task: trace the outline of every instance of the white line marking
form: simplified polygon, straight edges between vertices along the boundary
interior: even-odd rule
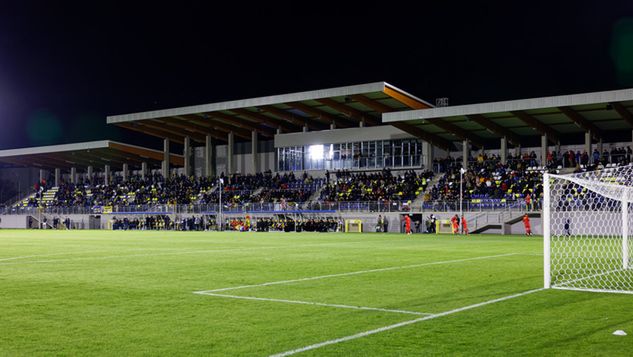
[[[195,294],[219,297],[238,299],[261,301],[286,303],[293,304],[298,304],[318,306],[350,309],[363,310],[397,313],[423,316],[432,315],[431,313],[424,313],[413,311],[394,309],[374,308],[370,307],[356,306],[337,304],[331,304],[314,302],[293,300],[280,299],[268,298],[245,296],[221,294],[206,292],[194,292]]]
[[[95,253],[100,253],[104,251],[79,251],[77,252],[70,252],[60,253],[46,254],[36,255],[20,256],[4,258],[0,258],[0,262],[5,261],[17,260],[30,258],[41,257],[55,256],[62,255],[67,255]]]
[[[388,271],[406,269],[428,266],[454,263],[496,258],[517,255],[516,253],[510,253],[506,254],[460,259],[444,261],[431,262],[411,265],[390,267],[359,271],[325,275],[312,277],[278,281],[255,284],[223,288],[194,292],[197,293],[211,293],[256,287],[276,285],[315,280],[331,278],[337,277],[357,275],[371,273]]]
[[[272,355],[269,357],[284,357],[330,345],[336,344],[360,338],[374,334],[421,322],[456,313],[503,301],[519,297],[544,290],[543,287],[539,289],[531,290],[516,294],[471,305],[444,312],[411,320],[406,321],[363,332],[348,336],[327,341]]]

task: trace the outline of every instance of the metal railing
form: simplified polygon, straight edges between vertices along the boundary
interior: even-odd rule
[[[337,202],[313,201],[312,202],[298,203],[292,202],[286,203],[274,202],[235,204],[227,204],[222,206],[222,214],[248,213],[319,212],[325,211],[348,212],[452,212],[459,211],[459,201],[427,201],[420,204],[413,205],[406,201]],[[19,215],[42,213],[56,215],[89,214],[215,214],[219,212],[218,204],[189,204],[183,205],[160,204],[156,205],[123,205],[84,207],[80,206],[62,207],[0,207],[0,214]],[[541,201],[534,200],[530,206],[523,200],[483,199],[463,200],[462,205],[465,212],[495,212],[537,211],[541,209]]]

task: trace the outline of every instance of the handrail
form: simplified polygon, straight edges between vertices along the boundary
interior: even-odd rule
[[[414,212],[418,213],[433,212],[455,212],[459,210],[459,201],[428,201],[414,205],[408,201],[339,201],[335,202],[321,201],[302,202],[304,203],[288,202],[250,202],[242,204],[224,203],[222,209],[222,213],[227,214],[267,212],[317,212],[321,211],[352,212]],[[215,214],[219,211],[217,202],[210,204],[186,204],[124,205],[86,207],[82,206],[56,207],[0,207],[0,214],[35,214],[40,213],[61,215],[82,214]],[[523,200],[464,200],[462,205],[464,212],[502,212],[540,210],[541,202],[534,199],[532,207],[527,207]]]

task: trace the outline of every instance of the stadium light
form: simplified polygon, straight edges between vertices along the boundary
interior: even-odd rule
[[[310,159],[310,160],[315,161],[323,160],[324,158],[324,147],[321,143],[320,145],[311,145],[308,147],[308,151]]]

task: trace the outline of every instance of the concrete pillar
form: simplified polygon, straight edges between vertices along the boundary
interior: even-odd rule
[[[603,148],[603,144],[602,139],[599,139],[598,144],[598,150],[600,153],[602,159]]]
[[[592,143],[591,130],[590,132],[589,130],[585,132],[585,136],[584,149],[589,155],[591,158],[592,152]]]
[[[206,177],[211,177],[216,175],[215,168],[215,147],[211,136],[206,134],[205,143],[205,150],[204,154],[205,166],[204,164],[205,169],[204,173]]]
[[[365,126],[365,121],[364,119],[359,122],[359,127],[361,127],[361,128]]]
[[[278,135],[282,133],[282,132],[281,128],[277,128],[276,130],[276,134]]]
[[[87,180],[89,180],[92,184],[93,178],[93,166],[89,166],[88,165],[86,174],[87,176]]]
[[[105,185],[109,185],[111,183],[110,170],[110,165],[105,165],[104,170],[104,181]]]
[[[425,141],[422,141],[422,163],[425,169],[427,170],[431,170],[433,169],[432,164],[433,166],[433,150],[432,146],[429,142]]]
[[[330,122],[330,130],[334,130],[336,129],[336,125],[333,121],[331,124]]]
[[[129,167],[127,163],[124,163],[122,169],[122,174],[124,183],[125,182],[127,182],[129,178]]]
[[[162,164],[162,174],[165,179],[169,177],[170,163],[170,142],[168,138],[164,139],[164,158]]]
[[[148,171],[147,162],[142,162],[141,167],[141,178],[144,180]]]
[[[227,171],[227,175],[230,175],[234,173],[234,159],[233,155],[234,147],[234,134],[232,131],[228,133],[227,152],[226,163],[228,164],[226,165]]]
[[[76,167],[71,167],[70,172],[70,181],[71,183],[76,184],[77,182],[77,176]]]
[[[505,136],[501,138],[500,143],[500,159],[502,164],[506,164],[507,162],[507,139]]]
[[[258,142],[258,135],[256,130],[252,130],[251,135],[251,148],[252,158],[253,174],[255,174],[260,171],[259,170],[259,163]]]
[[[187,177],[191,175],[191,143],[190,136],[189,138],[188,136],[184,138],[183,154],[184,162],[184,175],[187,176]]]
[[[308,132],[308,127],[306,123],[303,127],[303,132]]]
[[[547,156],[548,142],[547,135],[542,135],[541,138],[541,165],[545,165],[546,163]]]
[[[54,173],[54,181],[55,187],[59,187],[60,183],[60,170],[59,168],[55,168]]]
[[[46,177],[45,176],[45,170],[41,169],[39,171],[39,180],[40,184]]]
[[[462,166],[465,169],[469,168],[468,167],[468,159],[470,155],[470,150],[468,140],[463,140],[463,146],[462,159],[463,157]]]

